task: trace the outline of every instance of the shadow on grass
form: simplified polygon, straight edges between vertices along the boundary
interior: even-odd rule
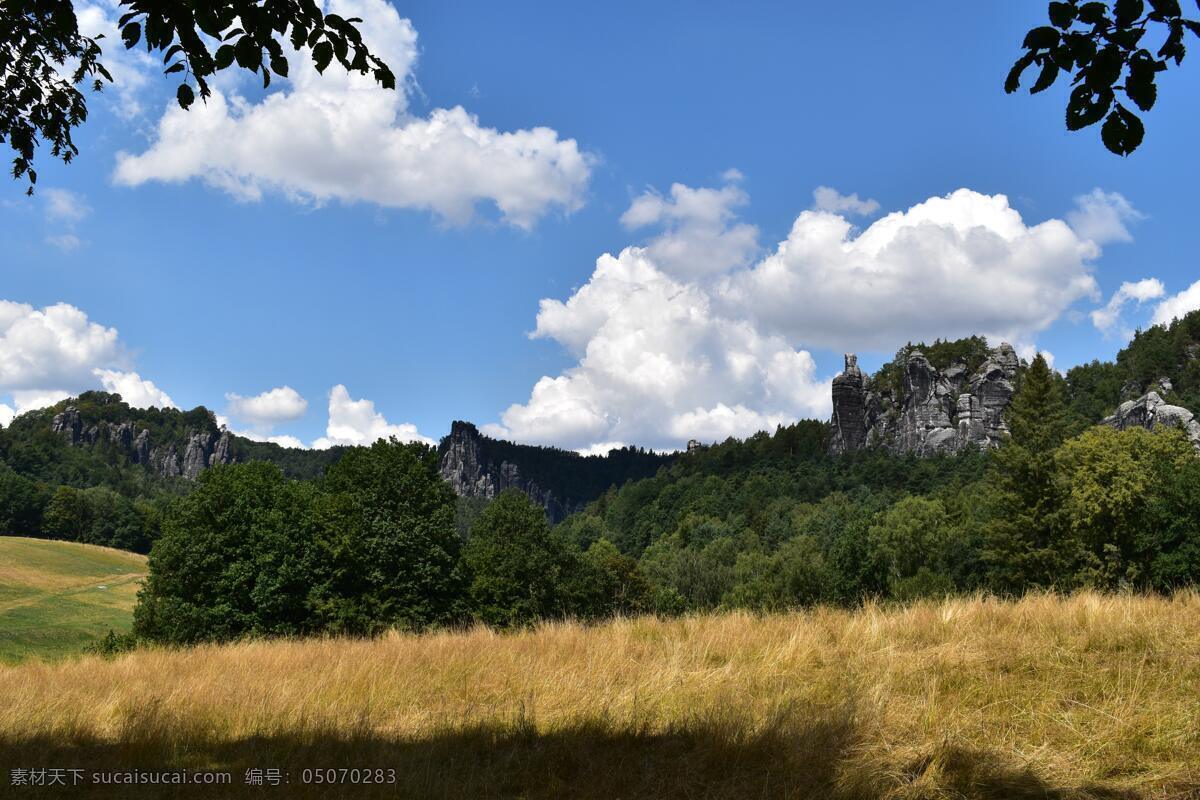
[[[850,722],[800,721],[792,716],[752,733],[727,721],[694,722],[670,731],[617,730],[600,720],[545,733],[522,721],[502,726],[478,726],[407,740],[314,733],[257,737],[235,741],[215,741],[201,731],[129,729],[121,742],[49,739],[16,740],[0,735],[0,797],[168,798],[280,797],[285,798],[570,798],[614,800],[621,798],[684,798],[688,800],[748,798],[832,798],[838,800],[906,800],[920,798],[978,798],[982,800],[1130,800],[1140,795],[1089,787],[1051,787],[1034,775],[988,754],[949,748],[904,768],[877,767]],[[94,771],[168,770],[223,770],[232,775],[229,786],[116,786],[93,783]],[[394,785],[304,785],[304,770],[331,768],[395,770]],[[11,770],[24,768],[83,769],[86,778],[74,789],[13,787]],[[246,771],[280,769],[289,782],[281,787],[246,785]]]

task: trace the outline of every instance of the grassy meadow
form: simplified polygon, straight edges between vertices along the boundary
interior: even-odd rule
[[[127,632],[132,624],[132,613],[140,580],[147,572],[146,557],[119,550],[77,543],[15,537],[0,537],[0,663],[10,664],[34,657],[52,659],[75,654],[111,630]]]
[[[642,617],[589,627],[564,622],[506,636],[483,629],[360,640],[263,641],[181,650],[144,650],[107,660],[94,656],[0,667],[0,767],[230,769],[233,788],[90,788],[87,797],[220,797],[224,796],[494,798],[1182,798],[1200,795],[1200,594],[1183,593],[1173,598],[1130,596],[1032,596],[1016,602],[975,599],[764,616],[735,613],[666,620]],[[345,788],[302,785],[303,770],[322,766],[396,769],[396,786]],[[283,788],[241,786],[246,768],[281,768],[292,782]]]

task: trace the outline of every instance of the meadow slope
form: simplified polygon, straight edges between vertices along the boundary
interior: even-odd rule
[[[146,556],[109,548],[70,542],[3,536],[0,540],[0,663],[14,663],[33,657],[51,659],[79,653],[85,646],[113,630],[126,633],[132,625],[132,612],[140,582],[147,572]]]
[[[668,620],[633,618],[590,628],[564,622],[508,636],[482,629],[362,640],[263,641],[178,651],[145,650],[107,661],[94,657],[0,668],[0,769],[35,767],[228,769],[235,785],[228,789],[91,789],[87,797],[278,797],[783,798],[1177,798],[1200,796],[1200,594],[1184,593],[1172,598],[1129,596],[1033,596],[1016,602],[976,599],[766,616],[731,614]],[[398,786],[355,789],[303,786],[303,769],[317,767],[395,768]],[[247,768],[280,768],[292,781],[286,788],[240,788]]]

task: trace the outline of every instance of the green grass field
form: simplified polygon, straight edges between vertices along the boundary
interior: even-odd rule
[[[13,664],[33,658],[51,660],[80,653],[86,645],[105,635],[110,629],[125,633],[132,626],[132,612],[141,578],[146,574],[146,557],[132,553],[92,545],[14,537],[0,537],[0,663]]]

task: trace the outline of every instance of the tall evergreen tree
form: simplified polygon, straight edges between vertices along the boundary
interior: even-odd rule
[[[1066,438],[1068,431],[1066,401],[1061,381],[1040,353],[1025,372],[1008,411],[1008,421],[1013,440],[994,454],[988,473],[991,489],[992,519],[985,531],[985,561],[988,565],[988,581],[993,589],[1006,593],[1018,593],[1028,588],[1055,586],[1066,573],[1065,567],[1070,558],[1056,532],[1059,523],[1061,503],[1054,481],[1055,468],[1054,451]]]

